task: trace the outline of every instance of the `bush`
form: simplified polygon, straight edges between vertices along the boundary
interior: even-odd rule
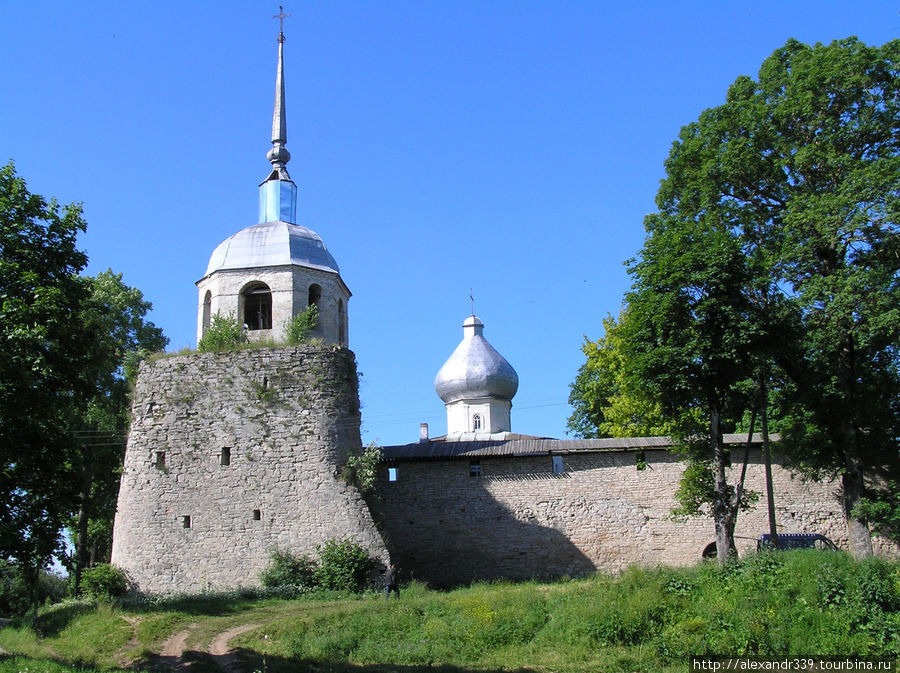
[[[382,457],[381,448],[372,441],[364,450],[351,452],[343,469],[342,474],[344,481],[356,487],[361,493],[366,494],[373,488],[376,479],[377,469]]]
[[[306,342],[311,332],[316,329],[319,319],[318,307],[314,304],[310,304],[307,308],[302,311],[292,318],[285,327],[284,334],[286,342],[290,345],[296,345]]]
[[[96,565],[83,571],[81,579],[81,588],[83,595],[102,601],[109,601],[122,596],[128,591],[128,581],[125,572],[113,565],[104,563]]]
[[[305,556],[293,554],[289,552],[275,549],[270,554],[270,561],[266,568],[259,574],[259,578],[264,587],[268,589],[281,589],[287,587],[296,588],[305,590],[314,588],[316,584],[315,574],[316,570],[316,565],[315,561]]]
[[[366,587],[369,575],[376,567],[376,562],[361,545],[349,539],[343,540],[330,540],[317,547],[320,563],[315,573],[318,584],[323,588],[335,590],[341,590],[360,591]]]
[[[198,343],[198,352],[211,352],[231,349],[247,341],[246,333],[235,317],[221,315],[217,313],[212,318],[211,324]]]

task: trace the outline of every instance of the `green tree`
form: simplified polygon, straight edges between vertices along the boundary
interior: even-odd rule
[[[680,439],[691,467],[684,476],[698,483],[678,490],[682,494],[692,494],[694,511],[703,500],[709,504],[714,524],[718,557],[723,564],[734,552],[733,532],[738,512],[744,501],[741,485],[730,485],[725,474],[731,460],[722,435],[732,429],[753,401],[747,382],[752,381],[757,340],[753,305],[745,291],[752,273],[737,236],[713,209],[687,218],[660,202],[662,212],[645,218],[648,235],[638,259],[629,269],[635,281],[627,297],[629,318],[624,324],[623,349],[629,386],[657,403],[675,438]],[[697,500],[696,493],[706,494]]]
[[[0,559],[11,559],[30,579],[33,592],[37,591],[39,573],[63,547],[61,530],[76,501],[77,487],[73,487],[70,470],[73,443],[72,420],[77,417],[79,401],[88,398],[92,391],[81,374],[89,359],[89,337],[79,317],[89,292],[86,282],[77,276],[86,263],[86,255],[75,247],[77,235],[86,229],[79,204],[63,206],[30,193],[11,163],[0,169],[0,364]]]
[[[121,273],[109,270],[85,279],[91,292],[82,310],[80,318],[90,334],[90,360],[82,374],[93,390],[82,409],[77,428],[76,454],[71,464],[75,478],[80,487],[76,512],[70,525],[75,537],[75,552],[73,560],[74,587],[79,590],[82,569],[109,560],[113,523],[130,412],[130,391],[141,356],[164,349],[168,343],[163,331],[145,318],[152,307],[139,290],[124,284]]]
[[[900,355],[900,229],[900,40],[871,48],[852,38],[823,45],[808,46],[792,39],[762,64],[758,81],[742,76],[729,88],[725,105],[704,112],[696,123],[685,127],[667,162],[667,176],[658,200],[667,212],[685,219],[718,215],[740,235],[745,256],[756,267],[750,292],[765,309],[756,325],[768,332],[768,357],[757,364],[778,366],[784,375],[776,395],[781,416],[782,444],[806,475],[839,476],[852,551],[859,557],[872,554],[868,524],[857,507],[865,494],[866,470],[896,461],[900,428]],[[777,313],[796,316],[797,330],[774,331]]]
[[[604,336],[594,342],[586,338],[582,348],[586,361],[580,368],[570,388],[569,404],[573,406],[573,412],[567,423],[568,431],[582,438],[653,436],[670,434],[674,429],[668,425],[662,416],[659,404],[629,384],[622,324],[627,320],[627,311],[622,311],[618,321],[610,315],[603,320]]]

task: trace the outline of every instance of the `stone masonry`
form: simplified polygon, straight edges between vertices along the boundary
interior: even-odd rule
[[[551,456],[510,455],[479,459],[480,476],[471,476],[469,459],[396,461],[382,467],[377,487],[380,497],[376,515],[392,558],[408,575],[440,586],[501,577],[517,579],[546,576],[580,575],[597,570],[616,572],[630,565],[693,565],[700,561],[703,548],[714,540],[712,518],[703,517],[675,520],[670,515],[683,466],[669,450],[631,450],[562,453],[564,472],[554,475]],[[773,476],[779,532],[787,533],[822,533],[846,549],[846,527],[834,482],[808,482],[776,463]],[[739,514],[735,537],[741,556],[755,549],[757,536],[768,531],[763,464],[756,449],[748,469],[747,487],[761,495],[753,509]],[[897,547],[876,538],[877,552],[897,558]],[[395,469],[396,481],[388,481],[388,467]],[[728,481],[735,483],[737,467],[733,467]],[[639,470],[640,457],[647,466]]]
[[[389,556],[359,491],[340,480],[340,472],[349,452],[360,448],[360,420],[357,375],[353,353],[343,348],[304,346],[176,356],[143,363],[135,389],[130,431],[115,523],[112,562],[126,571],[142,592],[187,592],[258,584],[257,576],[275,547],[308,554],[327,539],[351,537],[385,562]]]

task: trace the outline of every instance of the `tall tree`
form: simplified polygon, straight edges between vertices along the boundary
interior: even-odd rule
[[[851,549],[858,557],[872,554],[869,528],[858,507],[865,493],[866,469],[896,460],[900,430],[900,228],[900,40],[871,48],[853,38],[826,45],[807,46],[792,39],[763,63],[757,81],[741,76],[729,89],[725,105],[703,112],[698,121],[684,128],[666,163],[667,176],[657,198],[661,213],[649,219],[650,241],[661,221],[676,229],[703,222],[731,232],[741,250],[739,262],[750,268],[743,291],[756,318],[745,324],[757,330],[763,342],[756,351],[756,379],[765,387],[776,367],[785,373],[778,390],[782,415],[782,445],[808,474],[840,476]],[[708,243],[682,237],[672,243],[678,246]],[[644,258],[634,268],[639,281],[648,261]],[[792,315],[798,330],[786,323]]]
[[[11,163],[0,169],[0,558],[12,560],[31,576],[36,588],[38,573],[62,547],[61,530],[76,498],[69,471],[73,439],[70,428],[79,401],[91,393],[81,374],[88,360],[89,341],[78,316],[88,295],[87,284],[77,276],[86,263],[86,256],[76,248],[76,235],[86,229],[79,204],[63,206],[30,193]]]
[[[758,340],[753,318],[753,307],[745,291],[750,279],[750,270],[737,237],[714,209],[689,218],[666,212],[646,217],[648,235],[637,262],[629,268],[635,282],[627,297],[629,318],[623,340],[630,386],[654,400],[684,445],[690,466],[683,479],[692,482],[678,491],[682,502],[693,499],[694,508],[707,501],[714,521],[717,556],[723,564],[734,552],[733,532],[742,500],[742,486],[731,485],[726,478],[731,459],[722,437],[751,404],[747,386],[753,375],[753,358]]]
[[[79,486],[77,508],[71,524],[75,539],[75,551],[73,569],[76,591],[80,585],[81,570],[97,562],[108,562],[111,549],[112,524],[116,505],[120,473],[129,421],[129,393],[136,371],[136,363],[145,354],[163,350],[168,342],[162,331],[145,318],[152,307],[138,289],[130,287],[123,282],[122,275],[108,270],[93,277],[86,277],[90,293],[80,317],[90,335],[90,359],[83,375],[93,391],[81,411],[76,433],[76,453],[72,465],[76,482]]]

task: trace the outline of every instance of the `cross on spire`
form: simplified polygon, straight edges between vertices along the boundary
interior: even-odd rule
[[[279,18],[279,43],[284,41],[283,27],[283,23],[284,19],[293,16],[290,14],[285,14],[283,10],[283,6],[279,4],[279,14],[272,17],[273,18]]]
[[[471,301],[471,305],[472,313],[471,313],[474,317],[475,313],[474,307],[475,303],[475,302],[472,289],[471,287],[469,297]]]

